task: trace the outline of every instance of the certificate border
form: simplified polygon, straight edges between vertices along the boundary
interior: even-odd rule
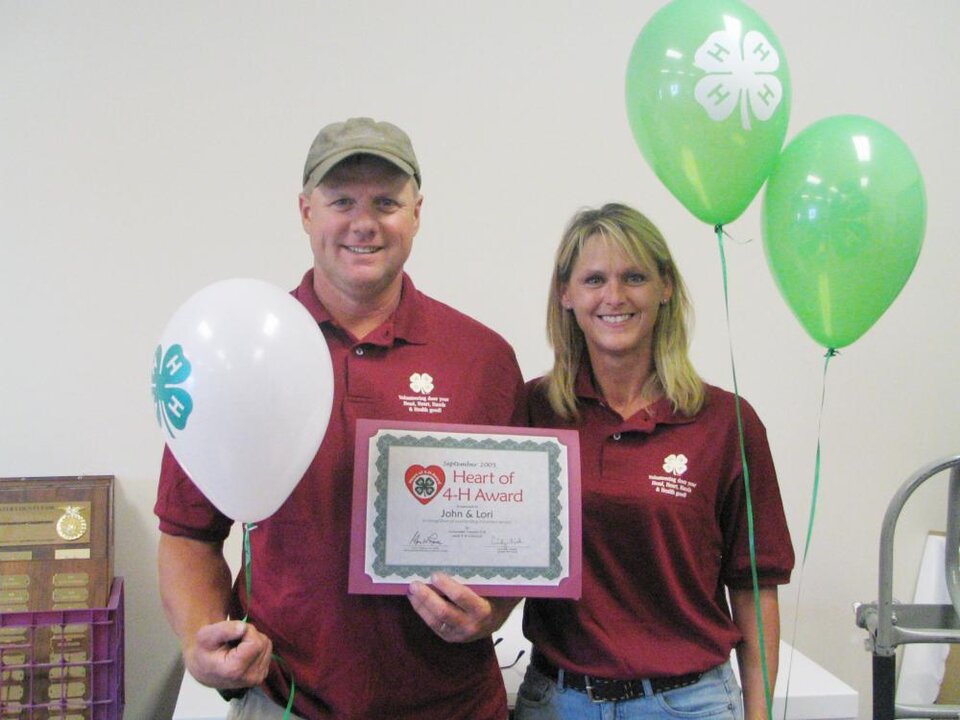
[[[411,565],[390,564],[386,561],[387,483],[389,472],[388,450],[393,447],[448,447],[460,449],[496,449],[504,451],[533,452],[547,452],[549,479],[548,496],[550,504],[549,553],[548,564],[539,566],[458,566],[444,565],[442,571],[468,579],[477,576],[488,579],[499,575],[507,579],[522,577],[531,580],[538,578],[556,581],[564,572],[560,559],[564,544],[562,524],[559,517],[561,486],[559,479],[561,469],[558,457],[560,453],[559,440],[540,442],[530,440],[518,442],[512,438],[497,441],[488,435],[481,440],[471,437],[456,438],[442,437],[449,429],[425,437],[397,434],[381,434],[377,442],[378,450],[377,478],[375,482],[376,496],[374,503],[377,514],[373,524],[376,534],[372,543],[374,551],[373,569],[379,576],[391,575],[412,576],[430,563]]]
[[[380,450],[396,447],[487,447],[505,450],[535,450],[538,446],[547,445],[550,481],[550,502],[554,511],[550,531],[550,565],[517,568],[466,566],[462,568],[438,565],[438,569],[466,578],[465,583],[479,594],[489,596],[580,598],[582,562],[579,436],[575,431],[543,428],[467,425],[359,419],[356,426],[352,524],[348,591],[352,594],[406,594],[410,580],[392,581],[371,577],[366,571],[365,566],[369,473],[370,440],[383,430],[387,433],[379,439]],[[374,571],[386,574],[418,575],[428,565],[386,565],[384,532],[385,512],[386,452],[380,452],[375,485],[376,497],[374,501],[379,516],[374,522],[375,537],[370,540],[374,550]],[[471,584],[468,577],[544,578],[553,583],[564,573],[559,560],[562,544],[568,545],[568,565],[565,576],[557,584]],[[522,435],[553,439],[566,450],[568,478],[566,513],[559,507],[560,483],[559,450],[555,444],[515,440]],[[506,436],[504,440],[485,438],[442,438],[452,433],[491,436]],[[429,432],[428,437],[414,437],[404,431]],[[392,438],[384,449],[385,438]]]

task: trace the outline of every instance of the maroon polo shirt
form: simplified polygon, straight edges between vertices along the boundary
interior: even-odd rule
[[[247,612],[250,621],[271,638],[289,673],[274,663],[265,688],[280,705],[286,704],[290,672],[296,681],[295,713],[305,718],[455,720],[503,720],[507,714],[505,693],[494,649],[489,639],[467,644],[451,644],[439,639],[413,610],[406,596],[363,596],[347,594],[355,425],[358,418],[496,425],[516,424],[522,416],[523,381],[514,353],[505,340],[481,324],[416,290],[408,276],[404,275],[400,305],[390,319],[359,342],[336,325],[313,291],[313,271],[309,271],[293,294],[319,323],[331,352],[335,383],[333,410],[323,443],[307,472],[283,506],[251,532],[252,594],[246,599],[242,572],[234,586],[236,618]],[[155,510],[164,533],[206,540],[225,539],[232,524],[205,499],[166,450],[164,455]],[[426,414],[415,410],[427,406],[436,412]]]
[[[535,426],[578,429],[580,436],[583,515],[583,594],[580,601],[528,599],[525,604],[524,633],[554,664],[575,672],[616,679],[670,676],[706,670],[725,662],[742,636],[730,616],[724,588],[752,588],[745,496],[734,395],[709,385],[706,406],[694,418],[676,414],[665,397],[626,420],[608,407],[593,386],[588,369],[583,367],[576,383],[581,419],[571,424],[554,415],[538,381],[528,384],[530,424]],[[753,408],[741,400],[755,527],[758,572],[761,586],[788,583],[795,557],[765,431]]]

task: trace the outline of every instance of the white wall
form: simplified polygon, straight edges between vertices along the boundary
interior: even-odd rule
[[[295,207],[303,158],[316,130],[326,122],[361,113],[392,120],[412,134],[424,171],[424,221],[408,268],[421,288],[488,323],[514,343],[526,377],[541,373],[550,360],[542,329],[545,292],[552,254],[563,225],[578,206],[618,199],[645,209],[664,230],[692,289],[698,312],[693,354],[707,380],[731,386],[718,254],[711,229],[690,216],[659,183],[632,143],[622,99],[626,59],[636,35],[661,2],[617,0],[355,2],[71,2],[0,0],[0,475],[116,473],[117,570],[127,581],[128,718],[167,718],[172,707],[178,649],[161,613],[155,577],[156,523],[152,511],[161,440],[154,421],[148,382],[153,348],[168,317],[190,293],[217,279],[250,276],[292,287],[311,260]],[[960,4],[954,0],[898,1],[809,0],[803,4],[756,0],[754,6],[778,35],[792,70],[793,106],[788,139],[818,118],[850,112],[871,116],[897,131],[917,156],[927,184],[929,215],[925,246],[910,283],[877,325],[831,364],[823,429],[823,472],[812,549],[805,568],[796,637],[791,639],[797,582],[782,593],[785,634],[802,651],[864,693],[861,715],[869,717],[870,657],[861,647],[867,634],[855,627],[850,603],[875,599],[878,531],[885,506],[902,480],[920,464],[960,450],[957,378],[960,250],[956,239],[957,139]],[[778,295],[763,258],[758,201],[728,230],[740,242],[728,244],[734,346],[741,391],[758,409],[768,426],[796,546],[802,548],[811,493],[823,352],[807,337]],[[944,526],[945,481],[914,499],[901,524],[895,594],[910,597],[925,533]]]

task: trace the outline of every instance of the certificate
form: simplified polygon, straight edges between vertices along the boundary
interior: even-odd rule
[[[581,589],[581,511],[578,434],[573,430],[455,425],[389,421],[358,420],[356,436],[349,592],[360,594],[403,594],[412,580],[428,581],[432,571],[442,571],[483,595],[498,596],[579,598]]]

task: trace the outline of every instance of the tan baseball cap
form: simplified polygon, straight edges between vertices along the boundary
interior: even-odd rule
[[[419,166],[410,140],[406,133],[398,127],[388,122],[378,122],[370,118],[360,117],[328,125],[319,131],[309,150],[303,171],[303,188],[305,193],[309,193],[333,167],[350,156],[361,154],[369,154],[385,159],[415,179],[418,185],[422,185]]]

